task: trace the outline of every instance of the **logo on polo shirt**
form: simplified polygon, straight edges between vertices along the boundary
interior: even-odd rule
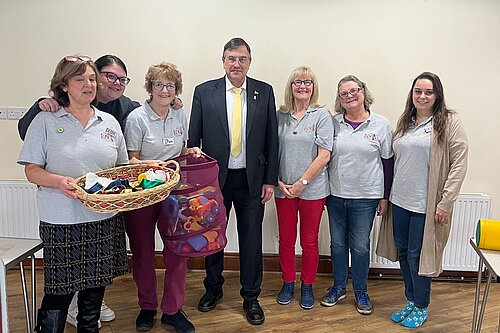
[[[370,142],[373,142],[371,143],[377,142],[377,135],[374,133],[367,133],[364,135],[364,139]]]
[[[113,143],[116,141],[116,131],[113,130],[109,128],[106,128],[105,132],[101,133],[101,140]]]
[[[180,127],[173,129],[173,135],[176,136],[182,136],[184,132],[184,128],[183,127]]]
[[[307,132],[314,132],[316,128],[316,124],[312,124],[304,126],[304,131]]]

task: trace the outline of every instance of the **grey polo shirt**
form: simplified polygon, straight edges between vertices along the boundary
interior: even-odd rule
[[[321,108],[309,108],[300,120],[290,113],[278,111],[279,164],[279,179],[287,184],[292,184],[300,178],[318,154],[318,147],[325,148],[331,152],[333,148],[334,129],[331,114],[327,109]],[[300,196],[301,199],[312,200],[323,198],[330,194],[327,169],[325,167],[306,187],[302,192]],[[285,196],[276,186],[275,191],[275,196],[279,198],[285,198]]]
[[[120,164],[128,164],[128,158],[123,135],[118,121],[111,115],[94,108],[95,113],[84,128],[78,120],[61,107],[56,113],[40,112],[29,126],[25,140],[17,162],[22,165],[31,164],[41,165],[46,170],[51,173],[76,178],[90,172],[94,172],[113,167]],[[71,199],[63,195],[58,188],[39,187],[37,193],[37,202],[40,220],[55,224],[74,224],[102,220],[112,217],[116,213],[97,213],[88,209],[78,200]]]
[[[132,111],[128,116],[125,128],[125,138],[128,151],[139,151],[139,160],[148,159],[161,160],[165,161],[180,155],[184,143],[188,138],[188,131],[187,118],[182,108],[177,110],[170,108],[167,117],[164,119],[154,112],[147,100],[143,105]]]
[[[334,141],[334,149],[332,158],[329,165],[330,190],[332,195],[348,199],[382,199],[384,192],[384,178],[381,158],[387,159],[393,156],[391,145],[393,129],[387,119],[371,111],[369,118],[355,129],[345,121],[342,114],[337,114],[334,118],[334,126],[339,129]]]
[[[428,187],[429,165],[432,125],[432,121],[430,117],[426,122],[412,128],[404,135],[396,139],[393,144],[395,158],[393,183],[390,198],[391,202],[409,211],[425,214],[426,212]]]

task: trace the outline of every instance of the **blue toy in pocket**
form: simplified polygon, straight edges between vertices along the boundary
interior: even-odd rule
[[[163,201],[159,219],[159,223],[163,223],[167,228],[161,229],[165,231],[166,246],[172,251],[182,256],[194,257],[210,255],[223,249],[227,243],[226,234],[226,214],[222,195],[218,183],[218,169],[216,161],[206,156],[196,158],[190,155],[184,155],[175,159],[180,165],[181,185],[172,190],[171,194]]]

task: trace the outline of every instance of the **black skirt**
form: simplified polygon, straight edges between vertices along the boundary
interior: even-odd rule
[[[114,277],[127,273],[128,269],[123,214],[119,214],[105,220],[84,223],[63,225],[49,223],[40,221],[40,237],[43,241],[44,275],[44,292],[48,294],[63,295],[85,289],[106,286],[110,285]]]

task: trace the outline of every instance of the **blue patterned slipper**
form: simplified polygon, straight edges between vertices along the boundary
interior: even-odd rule
[[[427,318],[428,314],[428,308],[422,308],[414,307],[413,311],[401,322],[401,326],[402,325],[409,328],[415,328],[420,327],[424,323]]]
[[[391,316],[391,320],[396,323],[401,323],[413,310],[415,306],[414,305],[413,301],[408,301],[406,307],[400,310],[393,312]]]

